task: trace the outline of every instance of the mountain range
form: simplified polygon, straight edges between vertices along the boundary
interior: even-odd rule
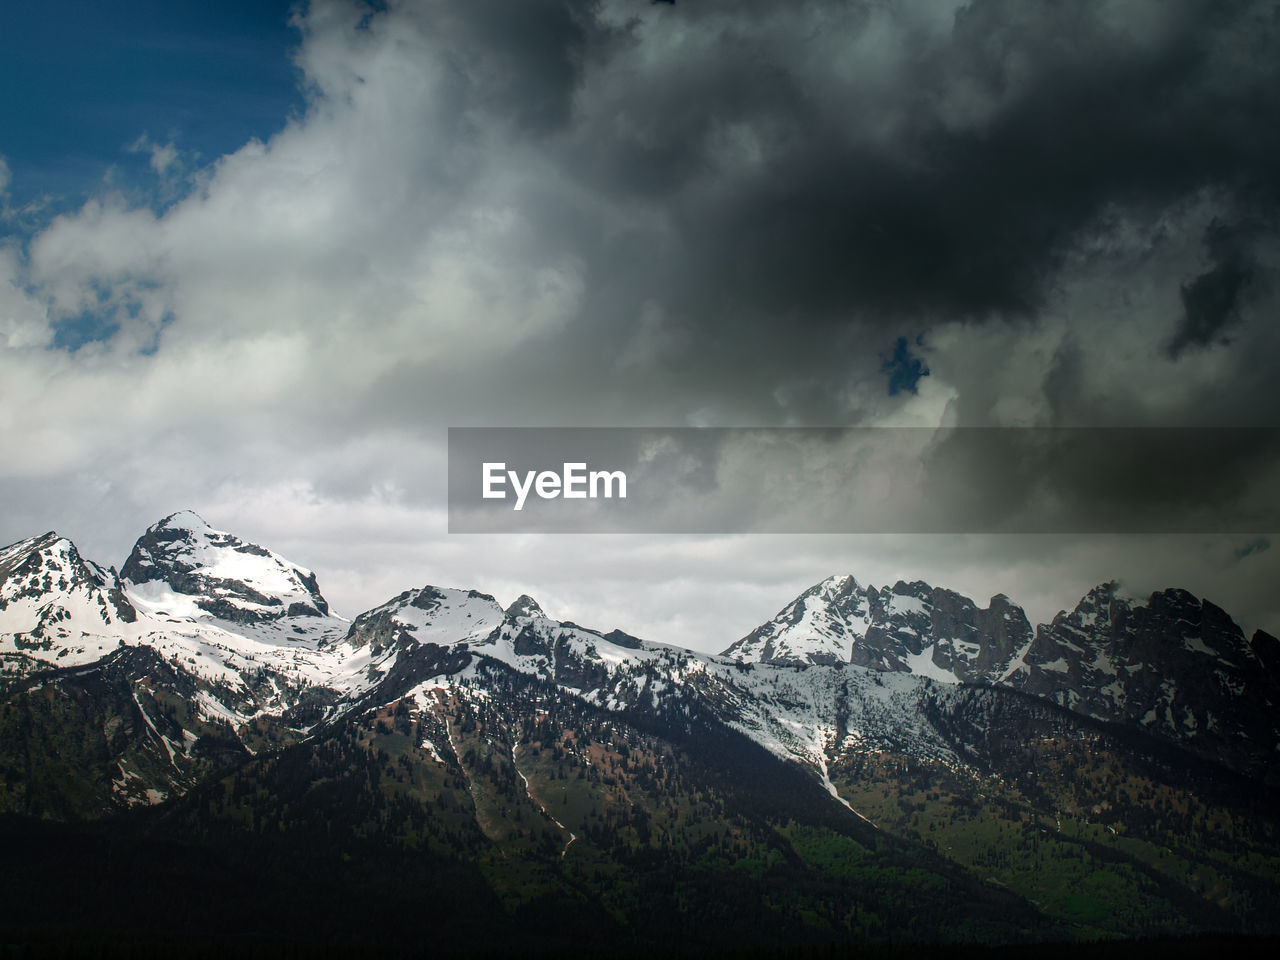
[[[419,586],[349,620],[332,613],[313,572],[182,511],[148,528],[118,571],[83,558],[72,542],[51,532],[0,549],[0,805],[10,937],[50,943],[94,934],[113,943],[186,942],[230,914],[238,935],[328,945],[412,945],[427,927],[440,950],[666,950],[899,941],[995,943],[1230,932],[1280,933],[1280,641],[1260,630],[1248,638],[1222,608],[1177,588],[1135,598],[1107,582],[1040,626],[1004,594],[986,604],[920,581],[873,587],[844,574],[815,585],[717,656],[552,619],[527,595],[506,606],[477,590]],[[65,876],[99,878],[67,901]]]

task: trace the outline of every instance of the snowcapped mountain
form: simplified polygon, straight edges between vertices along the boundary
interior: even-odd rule
[[[123,648],[144,647],[182,678],[183,696],[192,707],[186,735],[165,741],[185,756],[213,724],[249,752],[305,736],[319,723],[409,698],[420,705],[443,690],[455,697],[484,670],[515,671],[599,708],[653,716],[670,725],[695,710],[749,737],[776,756],[802,764],[833,795],[828,766],[859,750],[904,751],[932,762],[961,763],[954,744],[930,718],[966,684],[1004,685],[1091,717],[1129,724],[1154,735],[1224,755],[1237,767],[1266,772],[1274,766],[1276,669],[1261,665],[1280,645],[1264,636],[1251,647],[1226,613],[1181,591],[1165,591],[1144,604],[1124,599],[1108,584],[1033,633],[1024,612],[1001,594],[981,609],[968,597],[918,581],[875,588],[846,575],[829,578],[809,589],[718,658],[554,620],[526,595],[504,609],[494,597],[472,590],[427,586],[406,591],[349,622],[331,614],[312,572],[182,511],[150,527],[136,543],[119,576],[81,558],[72,543],[51,533],[0,551],[0,654],[10,677],[36,673],[42,665],[71,666],[95,663]],[[152,671],[134,682],[151,697],[157,690]]]
[[[476,658],[491,661],[594,700],[606,700],[616,678],[642,668],[668,648],[635,640],[620,633],[605,634],[549,618],[533,598],[521,596],[504,610],[494,597],[474,591],[428,586],[409,591],[357,617],[341,647],[349,649],[352,665],[368,661],[363,683],[382,683],[374,693],[384,701],[404,693],[403,682],[424,682],[427,690],[448,682],[444,678],[460,672]],[[445,647],[455,655],[439,673],[423,675],[422,650]],[[364,693],[355,682],[346,683],[357,698]],[[400,686],[382,680],[385,676],[400,677]],[[417,659],[419,669],[408,669]]]
[[[504,615],[503,609],[493,597],[478,592],[428,586],[406,591],[391,600],[360,615],[353,621],[344,643],[354,650],[368,648],[375,657],[388,648],[399,648],[410,643],[436,643],[447,644],[483,638],[501,623]]]
[[[548,617],[534,599],[524,595],[504,609],[494,597],[475,591],[429,586],[408,591],[356,618],[339,648],[347,652],[345,679],[334,684],[344,690],[340,711],[367,709],[407,698],[424,707],[438,695],[467,696],[483,672],[509,671],[541,681],[586,703],[611,711],[653,716],[667,723],[684,721],[693,709],[710,716],[751,738],[776,756],[800,763],[831,790],[824,773],[828,759],[856,746],[910,746],[919,756],[953,756],[945,741],[921,719],[919,703],[938,689],[927,679],[909,676],[883,677],[868,671],[815,670],[798,672],[792,665],[772,663],[753,665],[637,639],[618,632],[603,633]]]
[[[330,611],[318,588],[315,575],[266,549],[210,527],[203,519],[188,510],[171,515],[148,529],[136,543],[120,574],[130,594],[152,613],[168,616],[199,617],[205,615],[236,623],[257,624],[289,617],[325,617]]]
[[[781,664],[825,664],[848,663],[883,671],[911,673],[946,682],[993,682],[1001,676],[1014,656],[1031,641],[1032,631],[1024,612],[1003,595],[994,596],[984,610],[956,592],[922,583],[900,581],[891,587],[863,587],[850,575],[832,577],[807,590],[766,623],[725,650],[723,655],[745,662],[769,662]]]
[[[1130,725],[1253,772],[1276,770],[1280,748],[1280,669],[1280,642],[1261,631],[1250,641],[1222,609],[1183,590],[1164,590],[1144,600],[1123,595],[1115,582],[1094,587],[1076,606],[1033,630],[1023,611],[1002,594],[992,598],[985,610],[955,592],[919,582],[898,582],[891,588],[862,587],[850,576],[836,576],[814,586],[786,606],[777,616],[728,648],[723,655],[741,662],[796,666],[850,664],[888,673],[922,676],[947,684],[969,683],[1000,684],[1043,698],[1088,717]]]
[[[115,715],[102,718],[101,727],[114,732],[101,743],[106,773],[97,779],[96,804],[154,802],[191,785],[206,768],[195,760],[218,745],[217,754],[225,754],[227,742],[248,753],[298,737],[322,717],[343,682],[361,683],[345,669],[345,651],[335,644],[346,635],[350,623],[331,614],[312,573],[269,551],[210,527],[195,514],[184,512],[167,517],[147,530],[134,547],[121,575],[82,558],[72,541],[51,533],[0,550],[0,663],[6,683],[22,690],[42,683],[50,668],[81,668],[79,673],[54,675],[59,689],[109,689]],[[160,702],[182,703],[181,721],[166,720]],[[105,688],[89,673],[112,678],[115,685]],[[143,761],[149,749],[165,762]],[[132,689],[124,698],[121,683]]]
[[[494,670],[535,678],[583,702],[615,713],[651,717],[665,726],[686,726],[691,715],[710,717],[749,738],[780,759],[800,764],[839,800],[827,774],[828,765],[863,750],[904,752],[921,759],[952,764],[961,763],[950,740],[930,721],[927,707],[953,695],[954,686],[921,676],[833,664],[802,665],[788,661],[753,663],[640,640],[615,631],[607,634],[552,619],[528,595],[519,598],[504,610],[495,598],[480,592],[430,586],[411,590],[356,618],[343,645],[352,651],[349,665],[365,664],[360,684],[348,681],[343,709],[351,711],[390,704],[403,697],[425,709],[440,696],[469,698],[493,682]],[[810,594],[840,602],[853,591],[841,592],[853,578],[835,578],[829,591]],[[816,603],[807,607],[815,615],[823,612]]]
[[[553,619],[528,595],[506,605],[479,591],[429,585],[408,590],[349,621],[332,614],[311,571],[183,512],[156,523],[139,539],[120,575],[82,558],[71,542],[52,533],[0,549],[0,811],[48,821],[103,819],[126,807],[147,807],[200,865],[211,835],[244,844],[252,863],[261,838],[348,858],[348,846],[387,860],[386,876],[401,876],[423,852],[543,891],[539,912],[599,889],[600,877],[641,877],[646,885],[600,913],[642,910],[693,862],[715,894],[697,898],[701,911],[740,901],[736,924],[775,908],[757,892],[816,883],[804,908],[842,938],[855,929],[891,931],[921,915],[950,918],[925,933],[971,937],[973,903],[987,904],[983,930],[1034,927],[1047,935],[1126,935],[1138,910],[1156,931],[1267,923],[1280,859],[1271,800],[1279,780],[1280,640],[1245,636],[1220,608],[1175,589],[1139,601],[1105,584],[1034,632],[1020,608],[999,594],[983,608],[956,592],[913,581],[876,589],[845,575],[818,583],[719,657]],[[1094,889],[1090,858],[1108,864],[1109,881]],[[1201,876],[1212,878],[1212,901],[1202,898]],[[640,930],[658,915],[631,913]],[[289,890],[306,879],[284,868]]]
[[[861,645],[871,624],[871,614],[865,591],[851,575],[832,577],[810,588],[785,607],[772,619],[725,650],[723,655],[745,662],[769,662],[783,664],[830,664],[851,662],[854,648]]]
[[[1027,652],[1011,666],[1006,683],[1098,719],[1137,725],[1163,737],[1192,744],[1204,753],[1221,755],[1250,766],[1275,762],[1275,750],[1280,750],[1280,682],[1265,658],[1274,647],[1275,639],[1260,631],[1251,643],[1224,610],[1181,589],[1158,591],[1145,600],[1124,595],[1116,582],[1096,586],[1070,612],[1064,611],[1038,630]],[[1258,755],[1258,745],[1275,745],[1269,759]]]
[[[394,661],[396,654],[423,644],[465,647],[467,651],[508,665],[520,671],[585,692],[597,689],[582,672],[648,662],[663,646],[645,643],[618,633],[606,634],[551,619],[531,597],[521,596],[504,610],[494,597],[475,591],[430,586],[408,591],[354,619],[344,645],[355,651],[368,649],[377,668],[385,671]],[[603,682],[604,673],[591,678]]]
[[[0,653],[8,653],[6,669],[19,669],[36,661],[65,665],[96,660],[119,645],[120,638],[137,619],[136,611],[123,592],[114,570],[106,570],[82,557],[72,542],[52,532],[0,548]]]
[[[51,533],[0,550],[0,659],[10,671],[27,672],[33,659],[65,666],[91,662],[122,645],[149,645],[170,660],[185,663],[192,674],[225,686],[239,686],[244,674],[272,670],[299,684],[328,683],[340,668],[335,655],[321,649],[345,635],[349,622],[331,614],[312,573],[261,547],[212,528],[192,512],[171,515],[148,529],[135,545],[120,575],[82,558],[72,541]]]

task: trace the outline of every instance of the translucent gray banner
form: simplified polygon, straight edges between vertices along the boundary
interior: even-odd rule
[[[533,532],[740,533],[1255,533],[1280,531],[1280,429],[1260,428],[450,428],[449,433],[449,529],[451,533]]]

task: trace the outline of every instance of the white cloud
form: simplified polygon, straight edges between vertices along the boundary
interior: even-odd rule
[[[149,164],[153,171],[162,177],[174,170],[179,158],[178,150],[172,141],[165,144],[160,144],[153,141],[144,133],[128,147],[129,151],[137,153],[147,153],[149,157]]]
[[[44,306],[23,289],[18,254],[12,246],[0,246],[0,354],[24,352],[46,347],[52,342],[53,335]]]
[[[558,134],[522,135],[477,92],[483,85],[411,8],[396,5],[361,28],[362,6],[316,0],[299,20],[307,109],[267,142],[250,141],[192,177],[188,196],[160,212],[108,193],[51,222],[31,243],[26,262],[14,247],[0,247],[0,481],[7,498],[0,539],[7,542],[56,525],[95,557],[117,565],[142,527],[183,506],[316,569],[334,605],[349,616],[410,586],[431,582],[539,597],[554,615],[708,649],[728,645],[813,582],[841,571],[875,583],[921,577],[977,596],[1005,591],[1046,617],[1096,582],[1135,571],[1239,595],[1204,550],[1171,551],[1147,567],[1140,546],[968,538],[724,537],[448,537],[444,522],[444,429],[451,424],[661,422],[750,422],[757,409],[802,420],[808,380],[750,384],[773,357],[738,337],[732,319],[713,318],[714,338],[664,296],[665,273],[643,269],[653,249],[682,251],[679,218],[639,196],[613,196],[589,181],[592,136],[626,128],[641,142],[670,132],[627,108],[635,83],[654,82],[680,107],[680,77],[719,42],[721,23],[683,28],[664,9],[649,10],[609,65],[588,64],[592,83],[573,100],[576,124]],[[1127,220],[1098,232],[1134,270],[1122,287],[1092,270],[1087,250],[1067,267],[1051,309],[1035,324],[944,326],[929,339],[931,372],[914,396],[888,397],[878,365],[889,340],[798,342],[801,369],[848,361],[827,392],[852,423],[1051,423],[1054,409],[1043,381],[1071,330],[1085,383],[1065,402],[1108,396],[1120,410],[1168,412],[1193,393],[1211,391],[1221,363],[1210,353],[1179,362],[1148,365],[1151,324],[1118,328],[1114,318],[1133,308],[1155,315],[1177,309],[1177,286],[1158,287],[1149,235],[1131,236]],[[777,18],[778,44],[809,50],[802,82],[810,93],[838,86],[860,116],[913,67],[901,37],[947,35],[952,14],[928,3],[875,13],[853,57],[839,25]],[[717,130],[710,170],[699,168],[689,194],[715,197],[723,174],[751,181],[792,131],[748,122]],[[955,127],[982,126],[1002,105],[991,89],[958,87],[940,109]],[[106,314],[120,328],[110,339],[53,350],[55,328],[70,329],[86,310]],[[1208,204],[1166,231],[1193,242],[1162,246],[1160,272],[1194,261]],[[844,133],[876,142],[896,137],[913,103],[898,99],[874,124]],[[161,176],[185,175],[175,146],[137,140]],[[600,276],[600,248],[613,242],[628,272]],[[679,390],[649,378],[684,363]],[[634,15],[634,4],[609,4],[618,26]],[[698,351],[716,349],[716,362],[697,367]],[[736,371],[726,357],[747,357],[755,366]],[[1249,570],[1273,568],[1265,554]],[[0,194],[10,178],[0,159]]]

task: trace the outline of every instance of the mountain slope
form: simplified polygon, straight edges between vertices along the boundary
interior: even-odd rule
[[[330,612],[312,572],[296,566],[273,552],[213,528],[193,512],[185,511],[170,515],[148,529],[136,543],[120,574],[130,594],[140,600],[149,610],[171,616],[197,617],[206,614],[235,623],[256,624],[287,617],[323,617]]]
[[[64,705],[53,713],[62,718],[66,743],[91,744],[102,754],[80,772],[85,783],[70,791],[95,799],[65,803],[50,799],[48,809],[87,814],[181,793],[210,769],[206,764],[193,774],[182,760],[149,766],[124,789],[114,789],[100,771],[129,761],[131,739],[101,735],[100,724],[133,730],[129,703],[120,700],[118,682],[132,686],[131,700],[147,703],[155,691],[146,670],[119,673],[119,663],[160,663],[167,689],[180,690],[179,728],[167,732],[168,748],[178,745],[183,756],[204,737],[214,755],[226,756],[221,738],[229,729],[242,753],[294,740],[322,717],[339,695],[330,688],[347,680],[343,652],[330,646],[346,634],[349,623],[330,614],[313,575],[276,554],[211,528],[192,513],[169,516],[150,528],[135,545],[121,577],[81,557],[73,542],[51,533],[0,550],[0,664],[16,702],[30,703],[33,688]],[[110,715],[81,710],[83,687],[98,666],[117,679]],[[58,673],[56,682],[31,687],[51,668],[84,667],[83,671]],[[11,796],[6,806],[27,809]]]
[[[996,941],[1222,929],[1271,930],[1280,911],[1280,824],[1272,785],[1280,641],[1260,633],[1249,643],[1221,609],[1177,590],[1136,601],[1107,584],[1036,631],[1003,595],[986,606],[918,581],[874,589],[842,576],[817,585],[718,657],[552,619],[528,596],[506,606],[480,591],[429,586],[408,590],[349,622],[332,614],[309,570],[183,513],[154,524],[136,544],[121,577],[83,560],[70,542],[51,534],[0,550],[0,654],[7,666],[0,702],[0,812],[75,823],[94,820],[147,849],[167,845],[176,880],[195,885],[215,846],[224,869],[273,850],[261,896],[287,914],[305,889],[314,928],[359,941],[360,922],[339,919],[345,887],[317,890],[314,872],[341,874],[359,859],[361,888],[383,898],[388,944],[413,942],[404,919],[429,907],[392,880],[416,876],[444,941],[465,945],[467,923],[493,931],[501,944],[703,946],[906,938]],[[143,875],[130,875],[102,899],[127,915]],[[260,918],[273,912],[217,892],[208,903]],[[457,881],[456,889],[425,879],[422,863]],[[76,851],[61,847],[69,869],[89,869]],[[21,882],[5,889],[25,904]]]
[[[744,663],[789,665],[849,663],[888,673],[922,676],[946,683],[1002,684],[1043,697],[1089,717],[1132,725],[1274,783],[1280,781],[1280,642],[1260,632],[1250,641],[1222,609],[1183,590],[1161,590],[1145,600],[1124,596],[1114,582],[1093,589],[1074,607],[1032,630],[1023,611],[1002,595],[994,596],[985,610],[954,592],[919,582],[899,582],[891,588],[862,587],[851,577],[841,575],[813,586],[758,629],[729,647],[724,655]]]
[[[0,549],[0,655],[6,660],[5,669],[20,672],[33,666],[30,660],[61,665],[93,661],[113,650],[138,616],[114,573],[82,558],[72,541],[51,532]]]
[[[1051,623],[1040,627],[1028,651],[1014,667],[1006,682],[1022,690],[1058,702],[1080,713],[1142,728],[1280,784],[1280,682],[1263,658],[1268,650],[1265,633],[1252,645],[1224,610],[1181,589],[1156,592],[1145,601],[1124,596],[1113,582],[1092,589],[1071,612],[1060,612]]]
[[[993,682],[999,678],[1019,651],[1031,640],[1032,631],[1023,611],[999,594],[983,609],[956,592],[919,582],[898,582],[891,587],[863,587],[850,575],[829,578],[804,592],[772,619],[725,650],[723,655],[744,662],[769,662],[783,664],[820,664],[851,663],[879,670],[912,673],[949,682]]]
[[[62,669],[17,681],[6,692],[0,713],[0,808],[40,818],[84,819],[104,816],[120,808],[159,803],[172,794],[180,794],[209,774],[250,756],[227,722],[202,716],[198,704],[202,691],[194,679],[148,647],[123,647],[91,666]]]

